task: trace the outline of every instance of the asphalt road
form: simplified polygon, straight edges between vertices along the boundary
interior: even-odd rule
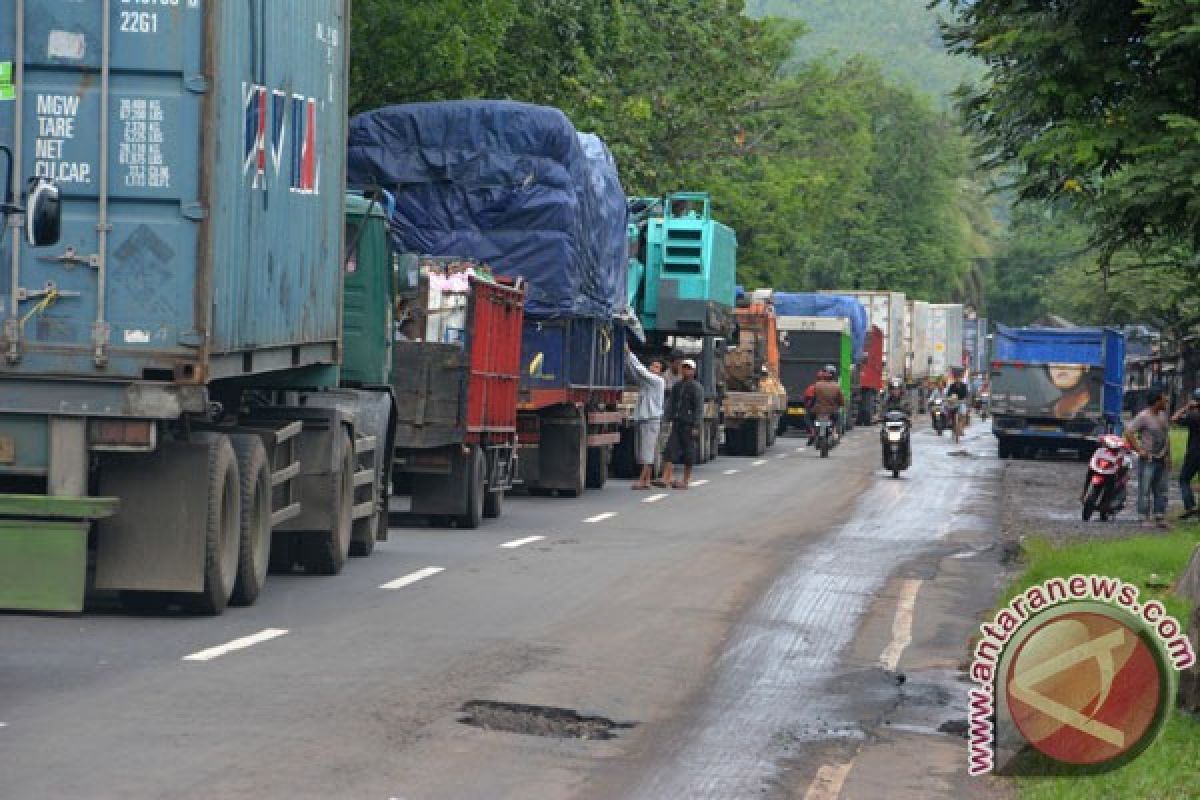
[[[0,798],[466,798],[839,796],[806,794],[805,785],[824,774],[828,744],[858,743],[891,696],[863,689],[909,657],[892,618],[912,598],[896,588],[897,575],[929,555],[963,547],[954,537],[966,518],[978,532],[991,527],[978,499],[996,467],[981,425],[961,453],[926,430],[917,433],[917,465],[898,482],[881,473],[875,430],[857,430],[827,461],[785,437],[763,459],[723,458],[696,470],[697,484],[688,492],[631,492],[624,481],[576,500],[509,497],[503,517],[474,532],[397,526],[369,559],[353,559],[339,577],[271,576],[258,604],[213,618],[132,616],[94,611],[78,617],[0,616]],[[857,648],[881,664],[854,690],[834,685]],[[489,729],[463,724],[463,707],[475,701],[521,705],[478,708],[473,716]],[[952,652],[964,643],[943,635],[937,645]]]

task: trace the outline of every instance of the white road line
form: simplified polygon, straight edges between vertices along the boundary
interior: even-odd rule
[[[735,469],[728,469],[723,472],[723,474],[728,476],[732,475],[740,473],[739,472],[739,470]]]
[[[752,462],[751,466],[755,467],[762,466],[768,462],[764,459],[760,459]]]
[[[690,485],[693,486],[701,486],[705,485],[709,483],[709,479],[699,479],[697,480],[693,480]]]
[[[921,579],[909,579],[902,583],[892,629],[892,640],[880,656],[880,662],[887,671],[894,671],[904,651],[911,642],[916,597],[922,583]]]
[[[224,644],[196,652],[186,656],[181,660],[190,661],[208,661],[229,653],[250,647],[256,644],[270,640],[287,634],[289,630],[269,628],[254,634],[236,639]]]
[[[778,459],[784,459],[789,457],[789,454],[785,453],[781,453],[776,455],[777,460]]]
[[[647,497],[642,500],[643,503],[655,503],[669,496],[667,493],[658,493]]]
[[[427,567],[378,586],[380,589],[389,590],[400,589],[437,574],[445,570],[441,567]]]
[[[821,766],[804,796],[804,800],[837,800],[840,794],[845,781],[852,767],[852,762],[840,764]]]
[[[583,520],[586,523],[594,523],[603,521],[617,516],[617,512],[605,512]]]
[[[511,541],[500,545],[499,547],[504,548],[513,549],[545,539],[545,536],[535,535]]]
[[[805,446],[801,446],[796,448],[795,447],[795,452],[800,453],[805,452],[807,448]]]

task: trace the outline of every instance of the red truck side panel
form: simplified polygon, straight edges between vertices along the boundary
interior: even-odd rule
[[[468,387],[467,428],[469,441],[480,441],[481,434],[514,433],[516,429],[518,384],[520,374],[521,340],[523,317],[523,291],[510,287],[473,281],[471,328],[468,333],[470,345],[470,371]]]
[[[870,326],[865,341],[865,360],[860,369],[861,378],[860,383],[861,387],[881,391],[885,389],[883,373],[883,331],[877,326]]]

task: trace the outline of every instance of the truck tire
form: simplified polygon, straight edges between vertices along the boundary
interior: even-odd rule
[[[775,423],[770,418],[766,418],[765,420],[767,435],[767,439],[766,443],[768,449],[772,448],[775,444],[777,437]]]
[[[728,428],[725,432],[725,452],[727,455],[736,456],[741,454],[741,442],[740,427],[736,428]]]
[[[611,451],[610,446],[588,447],[586,485],[587,489],[603,489],[607,481]]]
[[[502,515],[505,490],[490,490],[485,494],[483,509],[483,517],[490,519],[498,518]]]
[[[714,461],[718,458],[720,450],[720,442],[722,426],[719,421],[713,421],[709,426],[709,460]]]
[[[467,482],[465,497],[465,507],[462,512],[454,518],[458,528],[466,529],[475,529],[479,527],[484,514],[484,509],[486,489],[486,460],[479,445],[472,445],[469,453],[466,457],[468,463],[464,472]]]
[[[214,615],[222,613],[232,596],[238,573],[241,499],[237,460],[228,436],[217,433],[194,433],[194,441],[208,444],[208,458],[205,479],[194,486],[195,490],[205,492],[206,502],[204,586],[202,593],[184,595],[183,604],[187,609],[201,614]]]
[[[640,470],[636,462],[636,451],[637,425],[635,424],[621,428],[621,441],[613,447],[610,457],[610,474],[613,478],[625,480],[635,478]]]
[[[348,556],[351,538],[354,491],[353,479],[355,466],[353,443],[349,434],[343,431],[341,435],[341,450],[340,469],[328,477],[333,483],[331,495],[334,499],[334,508],[331,514],[333,525],[329,530],[306,532],[300,536],[300,560],[306,572],[311,574],[334,575],[340,572]]]
[[[265,582],[270,561],[272,501],[272,483],[266,450],[259,436],[242,434],[229,436],[237,460],[240,485],[239,554],[236,580],[231,601],[233,605],[248,606],[255,602]]]
[[[568,488],[558,490],[559,496],[572,498],[582,496],[586,487],[589,461],[589,449],[586,444],[587,435],[586,412],[582,412],[576,424],[579,440],[579,457],[573,477],[573,485]]]
[[[766,420],[761,419],[748,422],[743,430],[743,435],[750,443],[750,450],[749,455],[756,457],[763,455],[766,450],[767,430],[767,425]]]

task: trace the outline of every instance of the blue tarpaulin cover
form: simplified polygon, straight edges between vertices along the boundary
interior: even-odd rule
[[[580,137],[566,116],[557,109],[506,101],[452,101],[392,106],[361,114],[350,120],[347,180],[351,187],[380,186],[396,194],[396,209],[391,226],[395,243],[400,252],[474,258],[485,262],[498,274],[527,281],[526,314],[539,317],[583,316],[608,318],[625,306],[625,201],[610,154],[600,141]]]
[[[865,339],[868,328],[868,317],[865,309],[857,298],[845,295],[834,295],[810,293],[774,292],[774,304],[777,316],[825,317],[846,318],[850,320],[855,362],[861,360],[864,356]]]

